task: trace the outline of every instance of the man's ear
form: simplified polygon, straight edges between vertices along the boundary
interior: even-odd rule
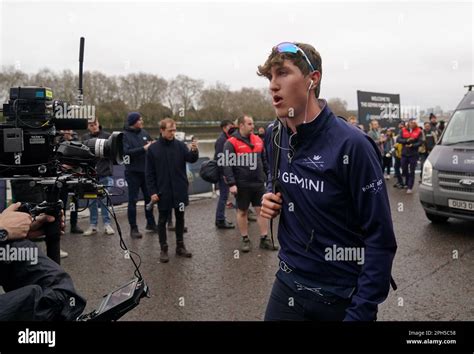
[[[313,83],[310,89],[315,89],[318,85],[321,79],[321,73],[317,70],[309,74],[310,81],[311,79]]]

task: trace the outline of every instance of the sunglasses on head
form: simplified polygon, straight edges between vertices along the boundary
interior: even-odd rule
[[[311,63],[305,52],[299,47],[295,44],[290,42],[283,42],[274,47],[280,53],[291,53],[295,54],[299,52],[300,53],[302,54],[309,66],[311,70],[312,71],[316,71],[316,70]]]

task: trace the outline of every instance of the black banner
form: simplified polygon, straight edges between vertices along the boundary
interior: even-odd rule
[[[364,125],[367,130],[371,120],[376,119],[378,120],[381,127],[397,127],[401,117],[400,114],[400,94],[395,94],[377,93],[371,92],[357,91],[358,109],[358,117],[359,123]]]
[[[378,353],[387,352],[433,352],[465,352],[472,353],[474,326],[474,322],[373,322],[369,323],[263,322],[122,322],[108,323],[74,322],[64,323],[0,322],[1,337],[0,346],[1,353],[10,352],[127,352],[136,353],[148,350],[152,352],[179,352],[183,351],[228,352],[238,351],[277,352],[359,352],[363,353],[374,352]]]

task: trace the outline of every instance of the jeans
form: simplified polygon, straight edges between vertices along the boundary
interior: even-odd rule
[[[396,178],[399,185],[404,185],[403,180],[401,172],[401,159],[396,157],[395,156],[394,173]]]
[[[171,214],[171,210],[159,210],[158,228],[159,240],[161,247],[167,245],[167,236],[166,225],[168,218]],[[184,211],[181,211],[177,208],[175,208],[176,226],[176,242],[178,243],[183,242],[184,238]]]
[[[125,171],[125,176],[128,186],[128,205],[127,214],[129,223],[131,227],[137,227],[136,218],[136,204],[138,200],[139,192],[140,188],[142,191],[145,203],[144,208],[147,221],[147,225],[153,226],[157,224],[156,223],[153,215],[153,211],[146,210],[146,206],[150,201],[150,196],[147,189],[145,177],[145,172],[129,171]]]
[[[226,204],[228,197],[229,193],[229,189],[228,185],[224,182],[223,176],[220,176],[219,183],[218,181],[219,191],[220,193],[216,211],[216,222],[221,221],[225,221],[225,212]]]
[[[405,176],[408,189],[412,189],[414,184],[415,174],[415,170],[418,160],[418,155],[414,155],[416,156],[402,156],[402,165],[403,175]]]
[[[97,227],[98,223],[98,202],[100,203],[101,212],[104,225],[110,225],[110,216],[106,206],[107,202],[106,198],[101,200],[93,199],[89,206],[90,216],[90,225],[96,227]],[[112,177],[108,176],[99,177],[99,183],[107,187],[113,186],[113,181]]]

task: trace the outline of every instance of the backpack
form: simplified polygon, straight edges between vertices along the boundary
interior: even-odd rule
[[[218,183],[220,178],[219,167],[216,160],[205,160],[201,165],[199,173],[200,177],[205,181],[214,184]]]

